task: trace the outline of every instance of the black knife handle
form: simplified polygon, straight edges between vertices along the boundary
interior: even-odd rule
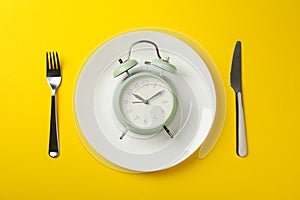
[[[245,119],[244,114],[243,101],[242,94],[241,92],[237,92],[236,95],[236,117],[237,121],[236,126],[236,148],[237,154],[241,157],[245,157],[248,153],[247,141],[246,134]]]
[[[52,95],[51,107],[51,111],[50,128],[50,132],[49,147],[49,151],[48,153],[50,157],[54,158],[59,156],[59,150],[58,133],[57,123],[56,106],[56,96],[54,95]]]

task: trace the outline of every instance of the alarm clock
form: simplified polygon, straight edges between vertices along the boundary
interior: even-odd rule
[[[174,137],[174,133],[167,127],[173,120],[176,114],[178,105],[178,101],[176,96],[176,92],[171,82],[163,72],[167,71],[171,73],[176,73],[176,67],[169,63],[169,58],[163,59],[160,55],[158,46],[154,42],[147,40],[141,40],[132,44],[129,49],[128,55],[126,60],[119,59],[120,65],[115,68],[113,72],[113,77],[116,78],[125,72],[127,75],[118,85],[115,90],[113,104],[115,116],[122,125],[124,130],[120,138],[121,139],[125,136],[128,131],[141,135],[151,135],[159,132],[164,129],[167,134],[172,138]],[[159,68],[160,73],[154,70],[138,70],[131,74],[130,71],[133,67],[137,68],[140,66],[137,60],[130,58],[133,46],[141,43],[147,43],[152,45],[155,47],[157,58],[153,59],[151,62],[145,61],[144,64]]]

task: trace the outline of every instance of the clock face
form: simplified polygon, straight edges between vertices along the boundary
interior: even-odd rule
[[[128,127],[135,132],[142,134],[146,134],[153,133],[161,129],[163,125],[164,125],[173,119],[177,108],[177,101],[174,92],[166,81],[162,78],[157,75],[152,74],[147,72],[139,72],[127,78],[122,84],[116,96],[117,105],[116,111],[120,120],[122,124]]]

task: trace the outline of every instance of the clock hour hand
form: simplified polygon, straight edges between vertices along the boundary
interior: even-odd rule
[[[148,102],[148,101],[144,99],[140,96],[136,94],[132,93],[133,96],[140,100],[145,104],[149,103]]]
[[[152,96],[150,98],[146,100],[148,104],[148,100],[149,101],[156,97],[165,93],[165,90],[162,90],[158,92]]]
[[[130,103],[134,104],[139,103],[145,103],[142,101],[134,101]]]

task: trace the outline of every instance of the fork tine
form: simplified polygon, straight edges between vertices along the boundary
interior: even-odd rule
[[[48,52],[46,52],[46,64],[47,72],[49,69],[49,65]]]
[[[54,69],[53,68],[53,60],[51,52],[49,53],[50,65],[50,70]]]
[[[60,63],[58,55],[58,52],[56,52],[56,56],[57,66],[60,71]]]
[[[53,69],[57,69],[57,66],[56,59],[53,51],[52,53],[53,65]]]

